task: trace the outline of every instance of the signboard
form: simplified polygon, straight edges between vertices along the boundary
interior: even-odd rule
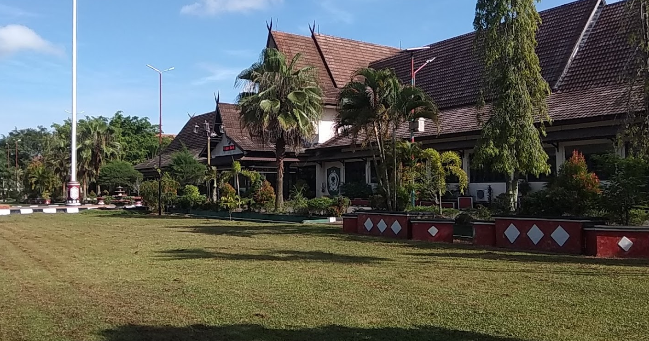
[[[341,179],[340,175],[342,170],[338,167],[332,167],[327,169],[327,189],[330,195],[336,196],[340,193],[340,189]]]

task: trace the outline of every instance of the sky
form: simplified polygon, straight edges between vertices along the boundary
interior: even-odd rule
[[[118,110],[127,115],[149,117],[154,124],[158,124],[158,74],[145,66],[150,64],[159,69],[176,68],[163,76],[163,131],[170,134],[178,133],[190,115],[214,111],[214,93],[219,91],[222,102],[234,102],[239,89],[233,86],[238,73],[256,61],[267,40],[266,23],[272,19],[276,30],[309,36],[309,24],[315,23],[320,33],[402,48],[422,46],[472,31],[476,0],[162,0],[78,0],[78,111],[81,116],[111,116]],[[72,106],[72,0],[0,0],[0,136],[12,130],[40,126],[50,127],[52,123],[65,121]],[[542,0],[536,7],[541,10],[572,2],[568,0]]]

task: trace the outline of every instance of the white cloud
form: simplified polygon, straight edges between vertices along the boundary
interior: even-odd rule
[[[284,0],[198,0],[197,2],[182,7],[181,12],[183,14],[187,14],[203,16],[211,16],[223,13],[234,12],[246,12],[264,9],[272,5],[280,5]]]
[[[33,51],[41,53],[59,55],[63,54],[62,49],[49,42],[41,37],[35,32],[26,26],[20,25],[8,25],[6,26],[0,26],[0,57],[7,56],[22,51]]]
[[[202,63],[197,66],[206,71],[210,73],[208,76],[201,78],[192,82],[192,85],[204,85],[206,84],[224,81],[230,81],[234,83],[236,76],[245,68],[240,68],[226,67],[218,65],[209,64],[205,63]]]

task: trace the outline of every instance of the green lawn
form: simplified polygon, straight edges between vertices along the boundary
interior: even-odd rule
[[[73,215],[42,215],[0,217],[0,341],[27,340],[152,340],[218,340],[241,341],[285,340],[499,340],[646,340],[649,332],[649,262],[643,262],[490,251],[465,247],[394,241],[341,234],[340,227],[292,225],[264,225],[222,221],[138,216],[100,213]]]

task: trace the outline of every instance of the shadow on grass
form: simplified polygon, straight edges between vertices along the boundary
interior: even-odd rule
[[[458,252],[458,247],[448,246],[444,247],[444,249],[456,251],[456,252],[415,253],[407,253],[404,255],[422,257],[427,259],[444,258],[473,259],[530,263],[563,264],[597,265],[612,266],[635,266],[642,267],[649,266],[649,260],[639,259],[626,259],[598,258],[579,256],[562,255],[541,253],[523,253],[520,251],[497,250],[480,252],[476,247],[470,246],[461,247],[468,252]]]
[[[271,223],[255,223],[254,227],[250,226],[250,223],[240,224],[224,221],[223,225],[205,226],[176,226],[171,228],[183,230],[189,232],[217,236],[226,236],[251,238],[256,236],[265,235],[316,235],[327,236],[342,235],[341,227],[335,226],[324,226],[293,224]]]
[[[173,250],[168,250],[159,252],[159,257],[166,260],[216,259],[242,261],[305,261],[348,264],[366,264],[383,262],[388,261],[388,259],[376,257],[345,255],[319,251],[274,250],[272,251],[266,251],[260,254],[249,254],[227,253],[206,250],[204,249],[177,249]]]
[[[108,341],[221,341],[296,341],[301,340],[336,341],[352,340],[375,341],[411,340],[446,341],[524,341],[521,339],[493,336],[479,333],[454,330],[437,327],[391,328],[377,328],[373,329],[353,328],[333,325],[318,328],[289,330],[285,329],[269,329],[260,325],[248,324],[240,324],[238,325],[216,326],[196,325],[185,327],[128,325],[103,331],[101,335]]]

